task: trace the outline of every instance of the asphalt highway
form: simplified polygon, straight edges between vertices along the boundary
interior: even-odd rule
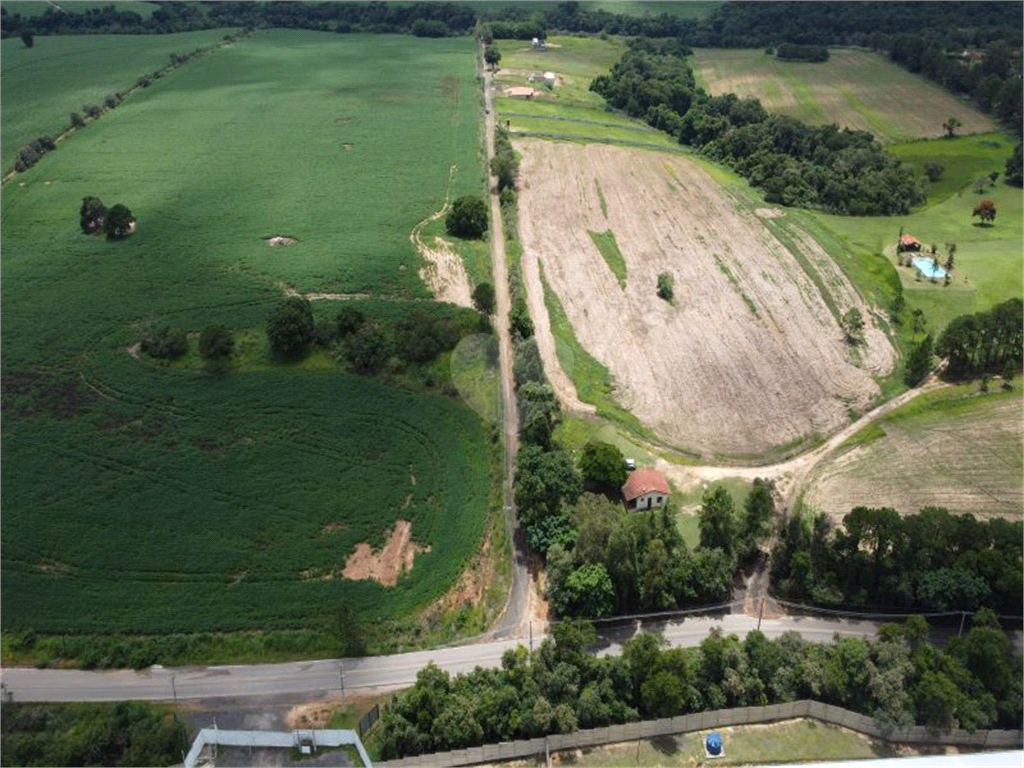
[[[170,668],[154,667],[140,671],[95,671],[10,668],[0,670],[0,679],[15,701],[91,701],[199,699],[341,692],[343,669],[345,690],[386,690],[406,687],[414,683],[418,671],[431,661],[452,674],[469,671],[477,667],[499,666],[503,652],[529,642],[529,635],[519,638],[370,658],[322,660],[276,664]],[[760,629],[770,638],[794,629],[809,641],[829,641],[834,635],[867,636],[875,634],[877,623],[800,617],[764,619]],[[661,632],[671,646],[693,646],[699,644],[714,626],[742,637],[757,626],[757,618],[741,614],[729,614],[717,618],[699,617],[650,626]],[[595,652],[601,655],[621,653],[621,643],[636,632],[636,624],[604,633],[604,639]],[[532,638],[535,645],[544,638],[539,632]]]

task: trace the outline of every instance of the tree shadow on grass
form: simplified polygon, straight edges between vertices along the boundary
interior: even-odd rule
[[[679,751],[679,743],[676,737],[669,735],[665,736],[660,736],[650,739],[651,746],[659,753],[668,756],[676,755]]]

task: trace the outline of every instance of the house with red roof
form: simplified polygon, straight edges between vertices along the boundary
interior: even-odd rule
[[[629,511],[651,509],[663,506],[667,503],[671,492],[667,480],[663,474],[651,468],[640,468],[630,473],[625,484],[622,488],[622,492],[626,507]]]
[[[898,250],[901,251],[920,251],[922,246],[921,242],[916,238],[909,234],[901,234]]]

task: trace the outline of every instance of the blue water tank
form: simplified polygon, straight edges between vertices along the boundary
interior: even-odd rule
[[[723,742],[721,736],[717,733],[711,733],[706,738],[706,749],[709,754],[715,756],[721,754]]]

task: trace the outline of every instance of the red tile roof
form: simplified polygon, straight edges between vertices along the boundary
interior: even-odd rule
[[[920,245],[920,241],[913,236],[908,234],[903,234],[900,239],[902,244],[907,245],[913,245],[915,244]]]
[[[627,502],[652,492],[662,493],[666,495],[670,494],[668,483],[664,475],[656,470],[648,468],[639,468],[631,473],[621,490]]]

